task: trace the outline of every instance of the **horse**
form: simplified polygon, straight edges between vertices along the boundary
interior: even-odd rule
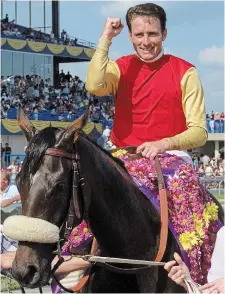
[[[153,260],[157,254],[160,231],[160,216],[150,201],[145,197],[132,180],[123,163],[88,138],[82,131],[87,119],[86,113],[65,129],[50,127],[37,131],[20,108],[18,120],[20,126],[29,142],[22,168],[16,179],[17,184],[21,197],[23,215],[31,219],[40,219],[61,228],[65,222],[70,206],[73,182],[73,154],[77,156],[79,171],[82,176],[83,183],[79,185],[79,192],[76,196],[76,212],[73,225],[77,226],[84,218],[98,243],[102,256],[132,259]],[[140,293],[181,293],[186,291],[169,279],[167,274],[163,267],[153,266],[147,269],[130,274],[117,273],[105,268],[94,265],[91,269],[90,278],[83,290],[87,292],[98,293]],[[13,277],[24,287],[37,288],[47,284],[51,276],[51,265],[54,255],[56,244],[20,241],[18,247],[11,271]],[[179,252],[179,247],[169,231],[166,250],[162,261],[172,260],[174,252]],[[46,152],[52,149],[55,153]],[[25,223],[23,229],[27,228]]]

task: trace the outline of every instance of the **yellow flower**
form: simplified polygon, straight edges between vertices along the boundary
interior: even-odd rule
[[[189,232],[185,231],[187,232],[182,233],[179,237],[180,242],[184,249],[184,250],[188,250],[190,249],[194,246],[198,244],[198,238],[196,234],[194,233],[196,232]]]
[[[89,231],[88,230],[87,228],[83,228],[83,232],[85,233]]]
[[[133,167],[132,166],[131,171],[135,171],[135,167]]]
[[[208,207],[208,214],[209,214],[212,221],[216,221],[218,218],[218,207],[215,203],[211,203]]]
[[[210,215],[208,213],[206,208],[205,208],[202,215],[204,221],[205,221],[207,229],[209,227],[210,217]]]
[[[78,240],[80,237],[79,236],[75,236],[75,240]]]
[[[180,185],[176,182],[174,182],[173,185],[174,188],[176,188]]]
[[[218,206],[214,203],[209,203],[209,201],[206,205],[205,210],[204,208],[203,214],[202,216],[205,222],[206,222],[206,225],[208,228],[210,221],[216,221],[218,218]]]
[[[183,219],[183,224],[186,224],[187,223],[187,219]]]
[[[127,153],[127,151],[123,149],[120,149],[112,153],[112,156],[117,157],[119,157]]]
[[[198,220],[197,215],[197,213],[193,213],[193,221],[196,222]]]
[[[144,173],[141,171],[139,171],[139,174],[142,175]]]
[[[205,235],[203,228],[203,221],[201,220],[197,220],[196,223],[196,231],[199,236],[200,239],[202,239],[206,236]]]
[[[180,200],[184,197],[181,195],[178,196],[179,200]]]

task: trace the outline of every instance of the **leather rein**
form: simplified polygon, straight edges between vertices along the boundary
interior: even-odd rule
[[[91,255],[81,256],[76,256],[95,264],[105,268],[111,271],[124,274],[133,274],[146,269],[154,265],[162,265],[161,261],[164,255],[166,249],[168,233],[168,212],[167,193],[160,163],[159,159],[156,155],[155,160],[155,166],[158,180],[158,184],[160,200],[160,208],[161,226],[160,233],[159,248],[155,259],[152,265],[146,265],[142,267],[125,269],[120,267],[113,266],[104,261],[99,260],[97,261],[91,261],[91,257],[95,257],[94,255],[96,254],[98,246],[97,241],[94,237],[91,250]],[[85,185],[84,179],[81,175],[80,170],[80,158],[78,154],[71,153],[65,152],[61,150],[53,148],[48,148],[45,153],[45,155],[64,158],[72,161],[73,167],[73,181],[72,188],[73,186],[72,196],[70,200],[70,204],[67,217],[60,229],[61,231],[65,223],[65,229],[64,236],[67,240],[71,233],[74,225],[74,220],[75,216],[81,219],[81,213],[79,207],[79,198],[78,200],[79,189]],[[51,275],[63,290],[72,293],[80,291],[88,281],[89,277],[88,273],[84,276],[76,286],[71,289],[68,289],[63,286],[54,275],[55,272],[61,264],[65,261],[61,254],[60,241],[58,241],[57,245],[57,249],[54,253],[58,255],[58,261],[53,268]],[[139,154],[131,156],[131,160],[141,158]],[[136,150],[135,147],[129,147],[124,149],[132,151]],[[132,259],[131,262],[127,262],[128,264],[132,264]],[[114,152],[115,150],[110,151]]]

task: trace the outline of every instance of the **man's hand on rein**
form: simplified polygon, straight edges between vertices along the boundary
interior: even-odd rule
[[[142,156],[147,158],[154,159],[156,155],[161,154],[165,152],[169,149],[169,143],[165,140],[163,139],[159,141],[150,142],[146,142],[142,144],[138,147],[136,152],[142,154]]]

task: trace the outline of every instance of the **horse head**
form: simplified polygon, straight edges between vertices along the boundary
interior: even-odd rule
[[[64,223],[68,212],[72,192],[73,170],[73,163],[70,156],[74,150],[74,141],[77,135],[77,131],[81,129],[87,121],[88,114],[86,113],[65,129],[51,127],[38,131],[25,116],[23,110],[19,110],[18,122],[28,141],[28,146],[26,150],[26,156],[21,170],[16,179],[17,184],[21,197],[23,216],[17,216],[17,218],[9,218],[4,225],[5,233],[13,239],[19,240],[19,244],[13,264],[12,269],[12,276],[19,282],[21,286],[33,288],[45,285],[49,280],[51,273],[51,263],[54,257],[53,251],[56,249],[56,243],[59,239],[60,229]],[[51,151],[49,155],[47,150],[54,150],[56,156],[52,156]]]

